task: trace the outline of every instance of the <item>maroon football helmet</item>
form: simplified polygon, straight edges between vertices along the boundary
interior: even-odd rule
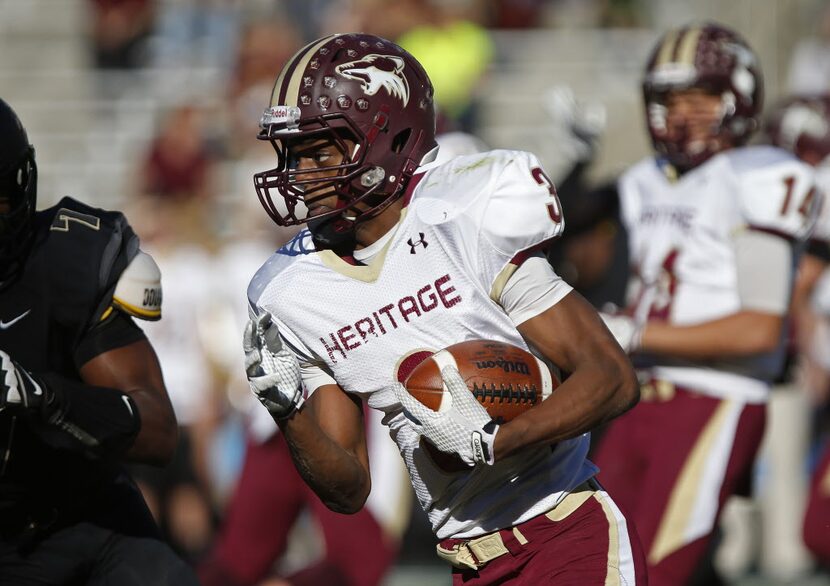
[[[744,144],[758,127],[758,117],[762,109],[763,81],[757,57],[747,43],[735,32],[719,24],[704,23],[670,30],[658,42],[648,62],[643,83],[647,123],[655,150],[681,171],[695,167],[722,150]],[[688,89],[699,89],[721,97],[722,108],[719,121],[712,129],[711,138],[705,145],[693,144],[683,129],[671,129],[667,123],[667,98],[670,93]]]
[[[765,130],[771,143],[792,152],[801,159],[813,165],[819,164],[830,155],[830,94],[808,96],[794,96],[787,99],[777,106],[768,118]]]
[[[278,162],[277,168],[255,174],[254,181],[260,201],[273,220],[280,226],[303,224],[311,219],[315,225],[330,219],[337,232],[351,232],[355,223],[374,217],[403,194],[407,181],[435,149],[435,116],[432,85],[422,66],[406,51],[390,41],[368,34],[338,34],[322,38],[303,47],[285,66],[276,81],[268,108],[261,119],[258,139],[270,141],[276,150]],[[325,168],[327,172],[320,177],[320,168],[298,170],[292,145],[310,139],[325,139],[336,146],[345,157],[340,165]],[[331,196],[333,192],[339,197],[338,208],[309,218],[307,206],[317,200]],[[345,139],[355,142],[351,149]],[[362,211],[354,208],[360,202]]]

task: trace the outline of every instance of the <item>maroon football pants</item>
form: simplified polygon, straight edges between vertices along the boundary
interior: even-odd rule
[[[325,558],[287,579],[296,586],[326,585],[373,586],[379,584],[394,562],[396,555],[396,544],[386,537],[381,527],[366,508],[353,515],[338,514],[328,509],[305,483],[296,471],[286,442],[280,433],[261,444],[248,443],[244,466],[214,547],[208,559],[198,569],[203,586],[247,586],[257,583],[269,575],[270,570],[286,549],[289,532],[302,511],[308,509],[320,527],[325,543]]]
[[[513,528],[504,529],[480,538],[489,542],[495,536],[500,546],[508,550],[477,568],[453,567],[453,586],[493,586],[498,585],[525,586],[553,585],[562,586],[647,586],[646,568],[642,549],[635,530],[628,522],[624,514],[604,490],[591,481],[591,487],[581,487],[569,495],[555,508]],[[468,547],[469,541],[446,538],[438,547],[445,551]],[[490,543],[483,551],[492,551],[494,546]],[[479,561],[467,554],[465,560]]]
[[[830,565],[830,443],[828,443],[824,450],[818,467],[814,473],[811,483],[809,498],[804,520],[803,531],[805,544],[816,557],[825,565]]]
[[[610,424],[593,459],[600,468],[598,479],[630,515],[642,542],[648,565],[650,586],[681,586],[687,583],[705,553],[713,534],[723,504],[730,495],[747,493],[753,463],[763,435],[766,411],[764,405],[714,398],[661,382],[658,394],[653,385],[636,407]]]

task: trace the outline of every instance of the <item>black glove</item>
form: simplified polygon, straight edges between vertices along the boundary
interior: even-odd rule
[[[0,388],[0,411],[7,409],[25,409],[33,411],[40,411],[41,407],[46,399],[48,391],[43,383],[34,377],[24,368],[18,364],[4,351],[0,350],[0,377],[2,377],[2,384]]]

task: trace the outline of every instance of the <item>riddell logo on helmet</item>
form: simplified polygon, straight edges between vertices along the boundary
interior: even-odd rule
[[[370,54],[358,60],[339,65],[335,69],[336,73],[349,79],[360,81],[362,89],[366,95],[375,95],[381,88],[385,88],[391,96],[402,99],[404,107],[408,104],[409,96],[409,89],[407,80],[403,73],[405,64],[403,59],[399,57],[375,54]]]

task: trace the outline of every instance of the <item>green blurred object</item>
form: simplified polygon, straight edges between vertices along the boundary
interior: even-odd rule
[[[417,26],[400,37],[397,42],[414,56],[425,68],[434,85],[436,102],[444,114],[453,119],[459,118],[471,103],[474,89],[492,61],[495,46],[486,29],[469,21],[458,20],[440,26],[432,25]]]

